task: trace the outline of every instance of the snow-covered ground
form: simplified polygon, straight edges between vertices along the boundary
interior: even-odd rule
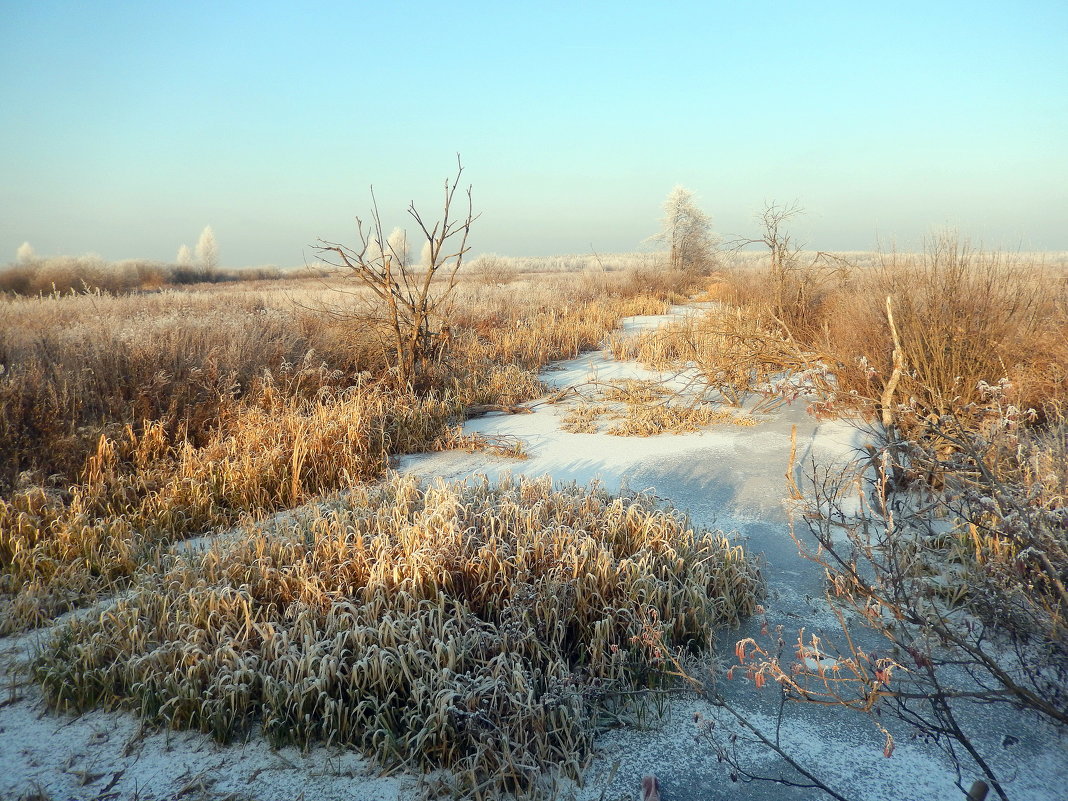
[[[559,425],[575,399],[553,404],[538,404],[531,415],[489,415],[469,422],[467,431],[521,439],[529,458],[519,460],[478,453],[449,452],[401,457],[395,468],[427,478],[461,479],[478,474],[551,475],[557,482],[599,481],[610,489],[649,490],[689,514],[695,524],[734,532],[751,552],[763,554],[769,587],[768,618],[785,626],[787,641],[798,627],[835,633],[838,624],[823,603],[820,571],[799,556],[788,532],[786,472],[795,428],[798,464],[843,462],[853,457],[864,438],[846,422],[814,420],[801,405],[780,408],[753,427],[718,425],[698,433],[641,438],[564,432]],[[220,746],[200,734],[145,731],[131,714],[99,711],[76,718],[45,712],[35,686],[23,686],[0,694],[0,798],[18,798],[38,790],[53,799],[246,797],[260,799],[416,799],[420,793],[417,776],[381,776],[372,764],[355,754],[325,748],[272,750],[254,735],[244,744]],[[707,743],[700,740],[695,715],[714,719],[717,710],[695,696],[671,701],[664,721],[642,729],[619,729],[600,735],[584,787],[573,788],[576,798],[603,801],[634,798],[642,775],[654,772],[661,780],[665,799],[808,798],[815,794],[766,784],[733,783]],[[950,769],[934,750],[899,733],[897,750],[889,760],[882,755],[883,736],[865,719],[846,713],[809,707],[788,707],[780,736],[791,752],[843,795],[860,800],[961,798]],[[1018,798],[1051,801],[1068,795],[1068,748],[1054,733],[1010,718],[976,717],[968,722],[998,768],[1007,768],[1009,793]],[[559,387],[632,378],[659,379],[665,375],[596,352],[556,365],[543,380]],[[773,694],[737,680],[725,686],[730,698],[753,721],[774,732]],[[0,661],[25,660],[40,632],[0,641]],[[637,317],[626,322],[625,330],[655,327],[671,317]],[[753,751],[751,765],[776,773],[779,765],[767,754]],[[725,635],[726,642],[756,633],[745,629]],[[1019,742],[1003,748],[1007,733]]]

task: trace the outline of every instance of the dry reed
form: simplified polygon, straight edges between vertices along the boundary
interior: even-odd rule
[[[622,315],[663,308],[663,301],[648,296],[600,298],[585,276],[558,276],[514,299],[506,289],[460,287],[453,343],[441,353],[421,393],[392,392],[378,379],[390,366],[363,297],[310,281],[284,292],[240,286],[138,296],[72,295],[19,299],[0,307],[0,633],[38,625],[60,612],[122,587],[139,565],[165,543],[282,509],[380,475],[391,454],[448,447],[481,448],[521,458],[522,443],[478,441],[457,436],[455,428],[468,404],[519,404],[544,392],[536,371],[548,362],[596,346]],[[614,286],[627,276],[604,279]]]

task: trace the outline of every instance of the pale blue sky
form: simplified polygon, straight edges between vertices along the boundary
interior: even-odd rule
[[[1068,250],[1068,2],[704,2],[648,3],[376,2],[370,3],[0,2],[0,262],[10,261],[26,239],[42,254],[97,252],[109,259],[141,257],[169,260],[207,224],[214,226],[223,265],[298,264],[315,238],[352,240],[354,215],[365,215],[373,182],[387,225],[402,224],[409,199],[431,211],[460,151],[481,217],[471,240],[475,250],[517,255],[633,250],[656,229],[661,201],[676,183],[694,190],[720,233],[753,234],[753,216],[767,200],[797,201],[809,210],[795,230],[811,247],[866,250],[880,243],[910,247],[935,230],[953,226],[975,242],[995,247]]]

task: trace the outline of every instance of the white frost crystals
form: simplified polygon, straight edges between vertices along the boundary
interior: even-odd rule
[[[707,265],[711,260],[716,241],[711,229],[711,218],[697,206],[692,191],[678,185],[669,194],[664,204],[664,213],[661,230],[648,239],[665,244],[669,252],[669,267],[673,269],[699,269]]]

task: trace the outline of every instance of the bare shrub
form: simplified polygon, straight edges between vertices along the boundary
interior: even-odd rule
[[[471,262],[470,270],[479,280],[488,285],[499,286],[510,283],[516,279],[516,274],[510,269],[506,260],[495,254],[482,254]]]
[[[842,627],[841,637],[799,633],[793,658],[787,653],[781,627],[765,644],[751,639],[738,644],[739,669],[757,683],[778,685],[786,701],[837,705],[867,714],[886,737],[886,754],[891,755],[895,741],[885,726],[894,718],[923,740],[943,750],[954,767],[962,792],[978,772],[1000,798],[1007,799],[1004,778],[963,721],[966,709],[1005,705],[1060,728],[1068,727],[1068,642],[1064,635],[1068,611],[1068,529],[1065,525],[1064,462],[1050,475],[1043,468],[1064,453],[1065,422],[1044,434],[1020,434],[1009,414],[993,434],[978,435],[950,416],[928,425],[955,448],[949,457],[922,440],[894,444],[872,454],[873,472],[858,510],[849,498],[853,477],[830,473],[818,478],[813,506],[802,516],[812,542],[798,538],[802,553],[825,568],[828,581],[827,597]],[[906,474],[947,476],[940,491],[903,492],[896,477]],[[873,629],[883,646],[860,647],[857,621]],[[1035,464],[1041,464],[1042,478],[1033,484]]]
[[[454,198],[463,170],[458,155],[456,176],[450,181],[446,179],[441,220],[433,223],[424,220],[412,203],[407,211],[422,233],[429,247],[426,266],[419,268],[412,264],[406,237],[401,229],[396,229],[387,238],[372,189],[371,222],[367,230],[357,217],[357,228],[360,244],[358,249],[323,240],[315,248],[318,260],[329,267],[343,270],[374,295],[375,301],[359,319],[384,320],[391,334],[391,343],[395,356],[396,383],[401,389],[416,388],[427,363],[433,360],[435,316],[456,285],[457,274],[469,249],[467,241],[471,226],[476,218],[472,210],[471,189],[467,189],[467,210],[465,216],[455,217]]]

